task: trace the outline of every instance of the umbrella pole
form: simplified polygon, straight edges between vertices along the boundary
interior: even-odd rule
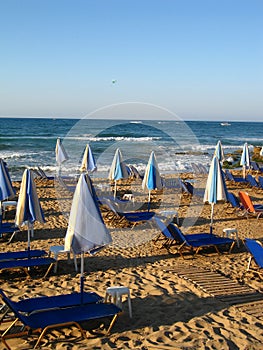
[[[117,188],[117,182],[115,179],[114,193],[114,200],[116,198]]]
[[[148,211],[150,211],[150,206],[151,196],[151,192],[149,189],[148,200]]]
[[[243,178],[246,179],[246,166],[243,166]]]
[[[81,303],[83,303],[83,299],[84,287],[84,253],[82,250],[81,255],[81,267],[80,282],[80,287],[81,299]]]
[[[211,206],[211,215],[210,230],[210,234],[214,233],[213,232],[213,219],[214,207],[214,203],[212,203]]]

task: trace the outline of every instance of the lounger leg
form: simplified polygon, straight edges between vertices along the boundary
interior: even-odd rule
[[[109,334],[114,324],[115,323],[118,316],[118,314],[114,315],[114,316],[106,332],[107,336]]]
[[[236,243],[237,242],[233,242],[230,247],[229,252],[230,254],[232,251],[232,250],[234,247]]]
[[[1,340],[4,345],[5,345],[8,350],[12,350],[11,349],[7,343],[6,344],[6,339],[15,337],[19,334],[9,334],[9,335],[7,334],[9,331],[16,323],[19,319],[17,317],[11,324],[4,332],[1,337]]]
[[[38,346],[40,342],[46,333],[49,329],[52,329],[60,327],[65,327],[75,325],[80,331],[83,338],[87,338],[86,334],[82,327],[76,322],[71,322],[67,323],[64,323],[45,327],[42,331],[34,347],[35,350]]]
[[[45,278],[46,278],[52,267],[53,267],[54,263],[51,263],[46,272],[44,276],[42,277]]]
[[[250,256],[248,261],[247,270],[248,271],[249,271],[251,262],[252,260],[252,256]]]

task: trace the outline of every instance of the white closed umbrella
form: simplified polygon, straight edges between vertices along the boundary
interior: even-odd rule
[[[211,204],[211,214],[210,233],[212,233],[213,227],[213,220],[214,206],[217,202],[222,201],[226,201],[227,199],[227,190],[225,182],[224,177],[219,160],[216,156],[214,156],[211,163],[208,175],[205,191],[203,201],[208,203]]]
[[[81,174],[76,187],[72,203],[66,236],[65,237],[64,250],[72,250],[76,254],[81,254],[81,265],[80,288],[82,295],[84,288],[84,253],[88,252],[91,253],[111,243],[112,239],[110,234],[104,222],[98,205],[96,196],[91,179],[88,175]]]
[[[247,142],[245,142],[243,148],[241,158],[240,160],[240,164],[243,168],[243,177],[245,180],[246,176],[246,169],[250,167],[250,158],[248,146]]]
[[[80,169],[81,172],[89,172],[89,173],[94,171],[97,169],[96,162],[94,157],[90,146],[88,145],[86,145],[82,160],[81,166]]]

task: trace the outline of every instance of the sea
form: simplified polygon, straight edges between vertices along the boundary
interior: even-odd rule
[[[225,154],[229,154],[242,149],[244,143],[247,142],[252,152],[254,146],[263,146],[263,122],[241,122],[199,121],[163,120],[127,120],[93,119],[17,118],[1,118],[0,137],[0,157],[6,162],[13,181],[21,180],[24,169],[41,167],[48,175],[56,175],[58,171],[58,165],[56,164],[55,149],[57,138],[60,138],[69,159],[60,166],[60,172],[68,176],[76,176],[79,172],[85,146],[89,144],[97,164],[97,170],[91,175],[106,179],[117,147],[121,150],[123,161],[134,166],[143,173],[152,150],[155,154],[161,174],[191,171],[193,163],[200,163],[208,168],[218,140],[222,143]]]

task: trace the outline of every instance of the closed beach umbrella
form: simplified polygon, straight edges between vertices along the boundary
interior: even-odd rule
[[[115,153],[111,166],[109,174],[109,179],[115,182],[114,197],[116,197],[116,191],[117,181],[123,179],[129,178],[129,173],[128,173],[126,164],[124,163],[122,159],[122,155],[120,149],[116,149]]]
[[[23,174],[18,201],[16,212],[15,223],[17,226],[21,226],[25,224],[28,226],[28,249],[30,249],[30,232],[33,236],[33,225],[35,221],[42,223],[44,223],[44,217],[41,206],[39,200],[32,170],[26,169]]]
[[[55,151],[56,157],[56,161],[59,167],[59,174],[60,176],[60,172],[61,164],[67,160],[68,160],[68,156],[66,151],[59,137],[57,140]]]
[[[75,254],[81,254],[81,270],[80,289],[82,294],[84,288],[84,253],[87,252],[91,253],[112,242],[111,236],[103,221],[97,201],[96,196],[91,180],[88,175],[81,174],[76,187],[72,203],[68,226],[65,238],[65,243],[64,247],[66,251],[71,249]]]
[[[92,151],[89,145],[86,145],[86,146],[83,157],[80,170],[82,172],[92,172],[96,170],[97,169],[95,159],[93,155]]]
[[[13,188],[11,180],[8,169],[3,159],[0,159],[0,201],[10,198],[10,199],[14,197],[16,193],[15,192],[14,188]]]
[[[263,157],[263,147],[262,147],[260,152],[260,156]]]
[[[250,157],[249,152],[248,145],[246,142],[243,147],[240,163],[241,166],[242,164],[243,170],[243,178],[246,178],[246,169],[249,168],[250,164]]]
[[[150,201],[150,197],[151,191],[157,189],[161,189],[162,187],[162,183],[156,158],[154,151],[152,151],[147,165],[142,183],[142,188],[143,190],[147,190],[149,191],[148,204],[148,209],[149,211]]]
[[[219,140],[216,146],[215,150],[214,155],[216,155],[219,161],[222,162],[224,159],[224,154],[222,146],[221,141]]]
[[[210,233],[212,233],[214,206],[218,201],[226,201],[227,199],[227,190],[225,182],[224,177],[219,160],[216,156],[214,156],[211,163],[207,180],[203,201],[208,203],[211,204],[211,214]]]

